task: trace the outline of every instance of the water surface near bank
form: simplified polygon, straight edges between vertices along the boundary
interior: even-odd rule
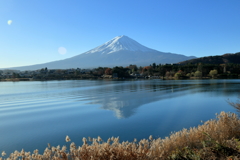
[[[171,131],[176,131],[201,124],[200,120],[205,121],[215,117],[215,113],[220,113],[220,111],[227,111],[236,112],[228,103],[227,100],[236,101],[239,94],[240,80],[211,80],[140,80],[122,81],[100,80],[80,80],[58,81],[40,81],[18,82],[0,82],[0,89],[0,151],[4,150],[10,152],[23,149],[31,151],[37,148],[42,151],[50,143],[53,145],[66,145],[65,136],[69,135],[72,140],[81,146],[82,141],[82,137],[95,137],[100,136],[105,140],[112,136],[119,136],[121,140],[125,140],[131,141],[135,138],[140,139],[147,138],[151,135],[156,138],[168,136]]]

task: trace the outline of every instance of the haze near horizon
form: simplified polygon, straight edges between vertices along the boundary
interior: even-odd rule
[[[240,2],[236,0],[228,1],[209,1],[205,0],[201,1],[179,1],[175,0],[169,1],[160,1],[154,0],[146,1],[113,1],[109,0],[97,1],[68,1],[64,0],[40,1],[32,1],[2,0],[0,3],[1,31],[0,42],[1,40],[0,55],[0,68],[14,67],[38,64],[65,59],[84,53],[119,35],[127,35],[142,44],[152,49],[164,52],[168,52],[190,56],[203,57],[201,56],[220,55],[226,53],[232,53],[239,52],[238,45],[239,30],[240,24],[238,7]]]

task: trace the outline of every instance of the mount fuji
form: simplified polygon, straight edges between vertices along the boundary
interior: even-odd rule
[[[49,69],[57,69],[80,68],[88,68],[107,67],[122,66],[124,67],[133,64],[140,66],[146,66],[153,63],[159,64],[172,63],[176,63],[187,60],[197,58],[193,56],[188,57],[183,55],[163,52],[148,48],[140,44],[134,40],[126,36],[117,36],[111,40],[93,49],[86,52],[70,58],[58,61],[49,62],[47,63],[28,66],[16,67],[10,69],[25,70],[35,70],[47,67]]]

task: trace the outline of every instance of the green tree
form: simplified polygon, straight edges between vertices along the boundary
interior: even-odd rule
[[[147,71],[149,76],[150,74],[152,77],[153,73],[153,68],[151,66]]]
[[[191,73],[187,73],[186,75],[187,77],[191,77],[193,75]]]
[[[212,69],[209,73],[210,76],[212,76],[212,78],[217,77],[215,76],[219,73],[218,72],[215,68],[213,71]]]
[[[197,71],[203,72],[202,71],[202,64],[200,62],[197,67]]]
[[[197,70],[194,74],[194,77],[202,77],[202,72],[198,71]]]
[[[178,79],[179,78],[182,76],[181,73],[177,72],[178,73],[175,73],[174,77]]]
[[[156,63],[153,63],[152,66],[154,70],[156,67]]]
[[[75,76],[80,75],[80,71],[79,70],[75,70],[74,74]]]
[[[180,70],[176,73],[175,73],[174,77],[178,79],[179,78],[183,76],[183,72],[184,71]]]
[[[128,69],[129,70],[128,68],[119,67],[117,66],[112,69],[112,74],[116,73],[118,76],[119,77],[129,77]]]

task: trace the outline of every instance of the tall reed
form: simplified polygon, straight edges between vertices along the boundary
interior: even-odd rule
[[[216,114],[216,119],[207,121],[201,125],[188,129],[184,129],[178,132],[172,133],[169,137],[154,139],[150,135],[149,139],[143,139],[139,141],[135,140],[132,142],[120,142],[118,137],[109,138],[106,142],[102,141],[101,137],[95,138],[83,138],[83,146],[78,146],[70,140],[69,136],[66,137],[66,142],[70,143],[69,149],[65,146],[53,146],[49,145],[41,155],[37,149],[33,153],[24,151],[16,151],[7,155],[3,150],[1,159],[6,159],[13,160],[17,159],[32,160],[48,159],[65,160],[69,159],[84,160],[134,160],[138,159],[141,160],[184,159],[214,159],[229,158],[236,159],[240,158],[240,143],[237,138],[240,138],[240,121],[237,115],[233,113],[229,113],[221,112],[220,114]],[[219,151],[219,153],[215,152]]]

